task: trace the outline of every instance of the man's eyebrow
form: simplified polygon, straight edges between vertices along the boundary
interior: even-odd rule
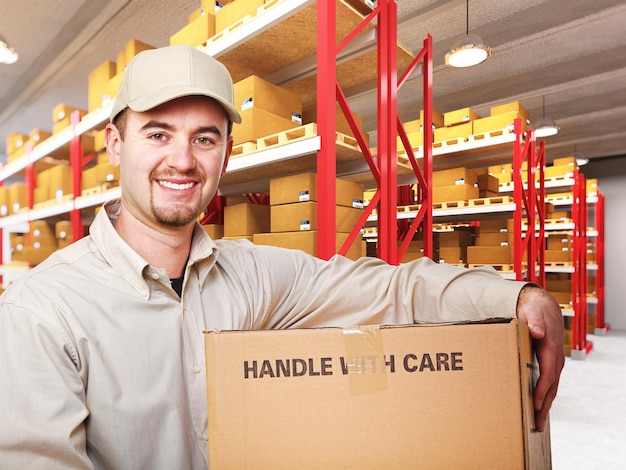
[[[150,120],[141,127],[141,130],[144,131],[151,129],[162,129],[170,131],[174,129],[174,126],[168,123],[154,120]],[[202,126],[196,129],[194,133],[201,133],[203,134],[208,133],[217,135],[218,137],[222,137],[222,133],[217,126],[212,125],[210,126]]]
[[[161,129],[170,130],[175,129],[173,128],[175,127],[170,124],[165,122],[161,122],[154,120],[150,120],[140,128],[143,131],[156,128]]]

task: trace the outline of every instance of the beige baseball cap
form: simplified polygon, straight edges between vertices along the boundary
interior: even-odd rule
[[[123,77],[110,114],[110,121],[127,107],[137,112],[145,112],[171,100],[182,97],[196,95],[211,97],[221,104],[232,122],[241,123],[241,117],[233,104],[234,98],[232,78],[225,66],[204,52],[188,46],[178,45],[143,51],[136,55],[127,68]]]

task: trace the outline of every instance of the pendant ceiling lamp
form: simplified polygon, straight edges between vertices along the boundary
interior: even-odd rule
[[[578,166],[583,166],[589,163],[589,159],[585,157],[582,153],[577,152],[577,147],[575,143],[574,148],[574,152],[573,156],[575,157],[576,162]]]
[[[466,34],[457,40],[455,42],[451,49],[445,56],[445,64],[454,67],[470,67],[481,63],[491,56],[491,48],[485,44],[480,36],[473,34],[469,34],[469,0],[466,0]]]
[[[11,64],[15,63],[18,59],[18,54],[13,47],[10,46],[4,38],[0,35],[0,63],[5,64]]]
[[[559,128],[553,120],[546,118],[545,113],[545,95],[542,98],[542,119],[539,120],[535,126],[535,136],[539,138],[547,137],[558,134]]]

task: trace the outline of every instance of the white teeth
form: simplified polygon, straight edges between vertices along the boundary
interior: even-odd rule
[[[182,190],[188,189],[194,186],[194,183],[191,182],[187,183],[180,184],[167,181],[159,180],[159,184],[169,189]]]

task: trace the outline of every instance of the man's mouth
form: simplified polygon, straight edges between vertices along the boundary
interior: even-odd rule
[[[195,183],[193,182],[182,183],[178,183],[162,180],[158,180],[158,184],[164,187],[169,189],[180,190],[184,190],[189,189],[195,185]]]

